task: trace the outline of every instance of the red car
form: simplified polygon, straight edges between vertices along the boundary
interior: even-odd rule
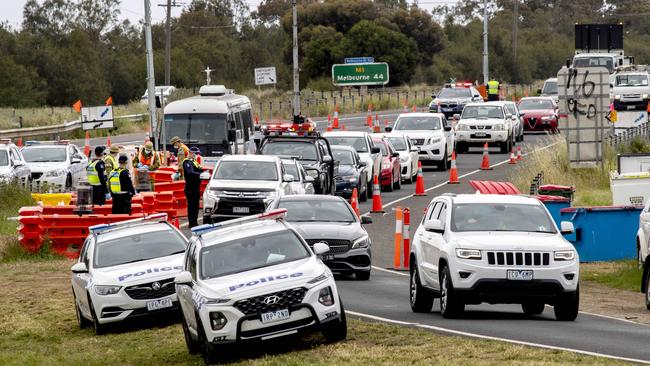
[[[401,189],[401,165],[399,156],[399,152],[397,152],[389,141],[382,139],[373,138],[373,142],[375,146],[379,147],[382,155],[382,162],[380,182],[383,190],[390,192],[396,189]]]
[[[556,134],[559,130],[558,122],[559,118],[558,113],[558,108],[554,100],[550,97],[525,97],[520,100],[518,104],[518,108],[521,115],[525,131],[550,131]]]

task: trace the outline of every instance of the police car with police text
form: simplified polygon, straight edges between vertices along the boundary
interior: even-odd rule
[[[332,273],[318,256],[330,250],[325,243],[315,243],[312,250],[294,229],[284,221],[287,210],[281,209],[261,214],[193,228],[193,235],[189,242],[183,270],[176,278],[176,290],[183,314],[182,323],[186,344],[190,353],[201,352],[208,364],[228,350],[222,346],[244,341],[269,339],[303,332],[309,330],[320,330],[329,342],[345,339],[347,332],[346,317]]]
[[[156,214],[147,217],[110,224],[103,224],[89,227],[90,234],[84,243],[77,263],[72,266],[72,286],[77,318],[81,329],[93,325],[97,334],[103,333],[106,329],[107,324],[147,315],[157,315],[162,313],[178,311],[178,303],[173,279],[182,269],[187,240],[177,229],[168,223],[166,214]]]

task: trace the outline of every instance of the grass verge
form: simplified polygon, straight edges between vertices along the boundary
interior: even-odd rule
[[[74,262],[64,259],[48,261],[21,261],[0,264],[0,273],[3,273],[4,287],[8,289],[0,299],[0,325],[0,365],[50,364],[83,365],[117,364],[122,365],[157,365],[161,364],[190,365],[202,364],[201,357],[187,353],[180,325],[174,322],[140,324],[129,328],[119,327],[106,336],[95,336],[90,329],[80,330],[76,323],[70,285],[69,267]],[[624,363],[606,359],[559,351],[533,348],[505,343],[438,335],[427,331],[349,319],[348,339],[344,342],[327,345],[319,334],[303,338],[283,338],[239,350],[229,364],[236,365],[428,365],[432,364],[535,365],[560,365],[573,364],[608,365]]]
[[[643,272],[638,266],[636,260],[625,260],[623,261],[584,263],[580,267],[580,272],[581,280],[598,283],[609,287],[636,292],[640,291],[641,283]]]

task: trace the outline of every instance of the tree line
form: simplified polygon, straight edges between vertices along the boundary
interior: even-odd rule
[[[22,25],[15,30],[6,24],[0,25],[0,106],[22,107],[48,105],[68,105],[81,98],[86,105],[101,103],[110,95],[118,105],[139,98],[146,87],[145,43],[142,22],[135,24],[120,18],[120,0],[29,0],[24,8]],[[298,0],[301,87],[316,90],[332,90],[331,66],[347,57],[371,56],[390,65],[390,86],[419,83],[438,84],[453,78],[464,80],[482,80],[482,0],[465,0],[453,5],[438,5],[431,13],[404,0]],[[251,11],[244,0],[192,0],[178,17],[172,18],[171,85],[193,89],[205,83],[203,71],[207,66],[217,71],[211,75],[213,81],[241,91],[254,88],[253,68],[276,66],[279,89],[291,89],[291,40],[292,24],[290,0],[263,0],[257,9]],[[640,63],[650,63],[650,2],[622,0],[490,0],[489,7],[490,75],[509,83],[527,83],[552,76],[573,54],[573,28],[575,23],[623,23],[625,27],[625,51]],[[163,23],[155,23],[152,30],[157,85],[162,85],[164,77],[165,28]]]

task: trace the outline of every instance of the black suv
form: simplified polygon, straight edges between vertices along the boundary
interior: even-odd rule
[[[264,155],[275,155],[282,158],[296,158],[303,166],[308,176],[314,178],[313,186],[316,194],[335,194],[335,178],[338,173],[338,162],[334,161],[331,149],[329,143],[325,138],[318,136],[292,136],[282,135],[280,136],[266,136],[262,139],[258,153]]]

